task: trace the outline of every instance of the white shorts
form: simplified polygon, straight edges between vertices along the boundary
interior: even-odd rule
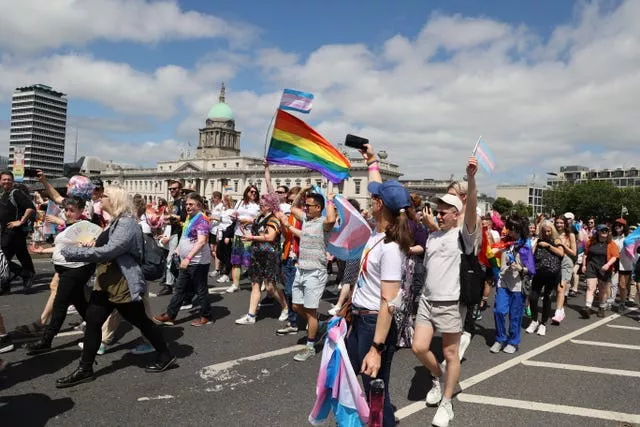
[[[297,269],[296,272],[292,288],[292,300],[293,304],[303,305],[306,309],[317,309],[328,280],[328,275],[326,269],[316,270],[305,270]]]

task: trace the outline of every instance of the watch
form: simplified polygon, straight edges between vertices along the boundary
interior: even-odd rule
[[[385,351],[387,347],[386,344],[373,342],[372,345],[372,346],[377,352],[381,353]]]

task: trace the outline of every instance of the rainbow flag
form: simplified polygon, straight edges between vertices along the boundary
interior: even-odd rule
[[[333,183],[338,184],[350,176],[349,172],[350,162],[345,156],[305,122],[282,110],[278,110],[275,122],[271,141],[266,160],[271,163],[300,166],[314,170],[320,173]]]
[[[327,251],[340,260],[353,260],[360,259],[362,253],[371,234],[371,229],[368,223],[356,209],[341,195],[336,195],[334,199],[334,204],[339,218],[331,232],[327,244]]]

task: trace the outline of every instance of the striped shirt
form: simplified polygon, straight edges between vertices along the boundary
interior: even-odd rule
[[[326,269],[327,263],[326,248],[329,232],[324,230],[325,217],[322,216],[311,220],[304,219],[301,232],[298,263],[298,267],[303,270],[313,270]]]

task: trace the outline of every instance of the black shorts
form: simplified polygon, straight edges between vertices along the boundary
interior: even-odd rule
[[[612,277],[612,271],[603,271],[594,264],[588,263],[586,272],[585,277],[587,279],[597,279],[606,282],[610,282]]]
[[[210,245],[216,245],[217,243],[217,236],[215,234],[211,234],[210,232],[208,241]]]

